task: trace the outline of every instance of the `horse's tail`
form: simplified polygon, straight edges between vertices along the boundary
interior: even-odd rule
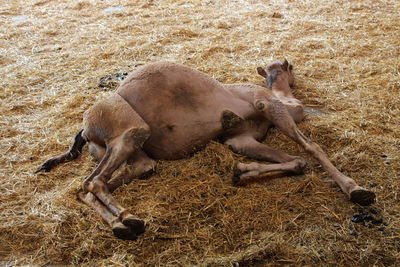
[[[74,143],[73,144],[67,152],[58,156],[49,159],[39,166],[35,172],[35,173],[45,171],[43,172],[47,172],[49,171],[54,167],[62,163],[71,161],[77,158],[81,153],[83,148],[87,141],[86,140],[82,135],[83,131],[83,129],[81,129],[75,137]]]

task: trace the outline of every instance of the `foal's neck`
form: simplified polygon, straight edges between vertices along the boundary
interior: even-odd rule
[[[281,77],[277,77],[271,85],[270,88],[275,96],[280,99],[290,98],[294,98],[294,97],[291,90],[288,80]]]

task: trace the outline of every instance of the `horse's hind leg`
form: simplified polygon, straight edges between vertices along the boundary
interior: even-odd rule
[[[103,158],[105,154],[106,148],[95,143],[91,142],[89,142],[89,152],[96,161],[100,162],[102,158]]]
[[[149,177],[154,171],[156,163],[155,161],[147,156],[146,153],[138,149],[135,153],[127,162],[126,166],[124,166],[124,170],[117,176],[113,178],[107,182],[107,186],[110,192],[112,192],[119,187],[124,184],[129,184],[134,178],[145,179]]]
[[[112,196],[107,184],[115,170],[116,170],[125,162],[129,161],[140,150],[144,143],[150,135],[150,131],[149,127],[133,109],[118,95],[114,95],[94,105],[85,115],[84,120],[84,133],[90,143],[104,144],[106,148],[103,158],[97,167],[90,176],[85,179],[83,186],[83,192],[81,192],[79,197],[86,203],[93,207],[112,225],[114,233],[120,231],[121,225],[117,222],[121,222],[126,226],[136,235],[143,233],[145,227],[143,221],[137,219],[132,215],[121,205]],[[128,231],[122,232],[126,237],[119,237],[128,239],[132,237]],[[102,205],[99,206],[94,200],[98,200]],[[109,220],[113,220],[112,224]]]
[[[129,227],[123,224],[119,219],[119,218],[110,212],[107,207],[104,206],[102,202],[98,200],[96,196],[90,192],[86,192],[81,189],[78,193],[79,199],[86,204],[94,209],[98,213],[101,215],[101,216],[112,228],[114,235],[121,239],[130,240],[134,240],[138,238],[138,233],[134,231]]]
[[[96,170],[85,180],[83,188],[86,192],[90,192],[98,198],[110,212],[120,219],[123,224],[131,228],[134,233],[138,235],[143,233],[145,227],[143,221],[139,220],[127,211],[123,206],[118,203],[112,195],[108,187],[107,182],[111,177],[114,171],[116,170],[135,153],[136,150],[142,146],[144,142],[150,134],[149,130],[141,128],[131,128],[108,144],[107,145],[107,149],[103,159]],[[113,231],[115,232],[114,227],[121,227],[118,225],[113,225]]]

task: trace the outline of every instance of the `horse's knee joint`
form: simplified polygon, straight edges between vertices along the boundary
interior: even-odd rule
[[[94,194],[106,191],[107,189],[107,188],[106,184],[102,181],[101,182],[101,178],[97,176],[93,180],[89,181],[89,180],[84,182],[83,185],[83,189],[90,192],[94,193]]]

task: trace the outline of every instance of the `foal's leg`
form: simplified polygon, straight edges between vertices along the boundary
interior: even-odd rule
[[[123,163],[135,158],[135,155],[139,153],[144,143],[150,135],[150,130],[148,125],[144,121],[120,95],[114,94],[91,107],[84,115],[84,134],[89,143],[90,151],[96,159],[102,157],[99,164],[93,172],[85,179],[82,190],[79,194],[80,199],[97,210],[101,215],[112,227],[115,234],[119,237],[125,239],[133,239],[138,235],[144,232],[145,225],[143,221],[137,219],[132,215],[121,205],[114,199],[107,183],[111,178],[112,175]],[[127,227],[120,226],[121,223]]]
[[[106,148],[99,145],[95,143],[91,142],[89,142],[88,147],[89,152],[96,161],[100,162],[104,156],[106,151]]]
[[[375,200],[375,194],[361,187],[352,179],[341,173],[330,161],[322,149],[314,142],[309,139],[301,132],[284,106],[279,100],[270,96],[265,96],[255,98],[254,106],[270,121],[286,135],[302,146],[310,154],[315,158],[332,177],[340,187],[345,194],[354,202],[361,205],[371,205]]]
[[[108,181],[107,186],[110,192],[112,192],[120,186],[124,184],[129,184],[133,179],[137,177],[140,179],[146,179],[154,172],[156,163],[155,161],[147,156],[146,153],[141,150],[137,150],[133,156],[127,161],[125,168],[122,173]]]
[[[133,240],[137,239],[137,238],[140,233],[134,231],[129,227],[125,225],[120,221],[118,217],[113,214],[104,206],[102,202],[98,200],[96,196],[93,193],[80,190],[78,194],[79,199],[86,204],[91,207],[100,214],[103,219],[109,224],[113,231],[114,235],[121,239],[129,240]]]
[[[112,228],[114,235],[121,239],[132,240],[137,239],[138,235],[142,234],[145,229],[143,222],[132,215],[128,214],[125,216],[122,223],[119,217],[114,214],[91,192],[82,190],[77,194],[80,200],[90,206],[99,213],[102,217]],[[112,192],[121,185],[129,183],[134,177],[142,177],[151,171],[155,165],[155,161],[147,157],[145,153],[140,150],[137,150],[132,157],[128,159],[129,168],[128,168],[120,175],[108,181],[107,186],[109,192]],[[99,166],[100,168],[95,175],[97,175],[103,171],[106,165],[102,161]],[[86,181],[93,181],[93,177],[89,177]],[[108,154],[106,160],[110,158]]]
[[[235,183],[239,182],[241,178],[258,176],[261,174],[274,171],[289,171],[298,174],[302,173],[306,165],[305,160],[300,157],[292,156],[280,151],[273,149],[268,146],[257,141],[252,136],[244,135],[236,136],[225,141],[225,144],[229,146],[233,151],[253,159],[276,162],[278,164],[265,164],[253,162],[248,164],[242,163],[237,163],[238,172],[234,174],[233,181]]]
[[[83,187],[85,193],[90,192],[101,201],[103,205],[125,225],[129,227],[137,235],[143,233],[145,227],[143,221],[139,220],[128,211],[114,199],[108,187],[107,182],[111,177],[112,174],[140,148],[148,137],[150,133],[149,129],[139,128],[131,128],[126,131],[120,136],[116,138],[107,144],[106,152],[100,164],[85,181]],[[112,225],[114,234],[120,227],[116,219]],[[121,238],[129,239],[129,235]]]

